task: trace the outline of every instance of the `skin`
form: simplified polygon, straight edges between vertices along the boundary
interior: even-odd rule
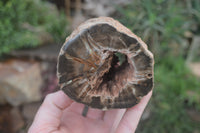
[[[82,117],[82,112],[84,105],[73,101],[66,95],[61,91],[57,91],[57,92],[47,95],[44,101],[39,109],[31,126],[29,129],[28,133],[133,133],[136,129],[142,114],[152,94],[152,91],[142,98],[141,102],[133,107],[128,109],[116,109],[105,111],[94,109],[89,108],[88,112],[87,117]]]

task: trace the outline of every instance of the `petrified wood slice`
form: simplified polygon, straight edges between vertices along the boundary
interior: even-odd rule
[[[140,38],[135,35],[128,29],[122,25],[117,21],[107,17],[101,17],[99,18],[91,19],[80,25],[66,40],[61,49],[58,59],[58,65],[57,74],[61,88],[70,98],[76,101],[87,105],[94,108],[104,109],[115,108],[128,108],[133,106],[139,102],[142,96],[146,95],[153,87],[153,68],[154,62],[152,53],[148,51],[147,46]]]

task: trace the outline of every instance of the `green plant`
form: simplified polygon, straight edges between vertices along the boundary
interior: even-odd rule
[[[4,53],[8,53],[12,50],[22,48],[33,47],[37,46],[41,43],[41,39],[40,32],[47,33],[48,33],[52,36],[56,43],[62,40],[63,40],[68,33],[66,30],[66,26],[67,22],[64,13],[60,13],[54,8],[46,2],[45,2],[38,0],[4,0],[0,1],[0,56]]]
[[[190,29],[191,28],[190,30],[194,32],[196,34],[200,34],[200,1],[198,0],[186,0],[186,9],[185,13],[188,17],[188,20],[190,20],[191,25]]]
[[[187,20],[186,22],[187,18],[184,14],[183,10],[184,8],[181,2],[177,2],[173,0],[134,0],[132,3],[125,8],[117,8],[119,13],[121,14],[119,18],[118,19],[135,33],[141,37],[148,44],[150,48],[156,55],[160,55],[174,48],[175,47],[169,47],[169,44],[175,45],[178,44],[179,49],[175,49],[177,53],[180,48],[180,53],[184,50],[185,46],[182,42],[184,41],[183,35],[189,26],[187,24],[186,26]]]
[[[155,72],[155,83],[154,92],[150,104],[151,111],[151,115],[149,119],[140,125],[138,132],[147,133],[151,132],[154,133],[166,133],[170,132],[183,133],[187,133],[194,132],[194,130],[199,129],[199,123],[197,120],[196,122],[191,119],[187,113],[187,109],[200,110],[200,80],[193,76],[185,65],[183,57],[178,57],[174,58],[173,56],[166,56],[160,61],[156,63]]]

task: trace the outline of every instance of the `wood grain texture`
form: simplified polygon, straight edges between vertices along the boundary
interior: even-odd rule
[[[60,51],[58,59],[57,74],[61,88],[69,97],[76,101],[87,105],[90,107],[102,109],[119,108],[128,108],[133,106],[139,102],[142,96],[146,95],[153,87],[153,79],[154,75],[153,73],[154,61],[152,53],[147,49],[147,45],[138,37],[117,21],[111,18],[105,17],[99,17],[101,18],[90,19],[82,24],[67,38]]]

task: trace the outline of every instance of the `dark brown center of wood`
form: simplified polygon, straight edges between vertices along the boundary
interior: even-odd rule
[[[125,58],[125,59],[122,63],[119,58],[121,58],[114,53],[116,52],[114,52],[111,64],[111,66],[108,72],[104,74],[102,78],[103,78],[103,82],[101,83],[105,83],[111,81],[116,82],[115,79],[116,76],[120,74],[120,71],[123,71],[123,68],[127,67],[125,66],[128,65],[127,58],[127,56],[123,54],[122,54]]]
[[[104,63],[106,64],[107,62],[107,65],[102,65],[99,69],[98,73],[100,73],[99,75],[95,75],[98,79],[93,78],[94,87],[93,88],[94,91],[91,92],[98,93],[98,94],[102,92],[102,94],[108,96],[112,96],[117,97],[120,91],[122,91],[122,88],[124,88],[128,81],[129,79],[130,81],[133,77],[134,69],[133,64],[129,63],[127,55],[117,52],[111,52],[107,59],[106,59]],[[101,75],[103,76],[98,76]]]

